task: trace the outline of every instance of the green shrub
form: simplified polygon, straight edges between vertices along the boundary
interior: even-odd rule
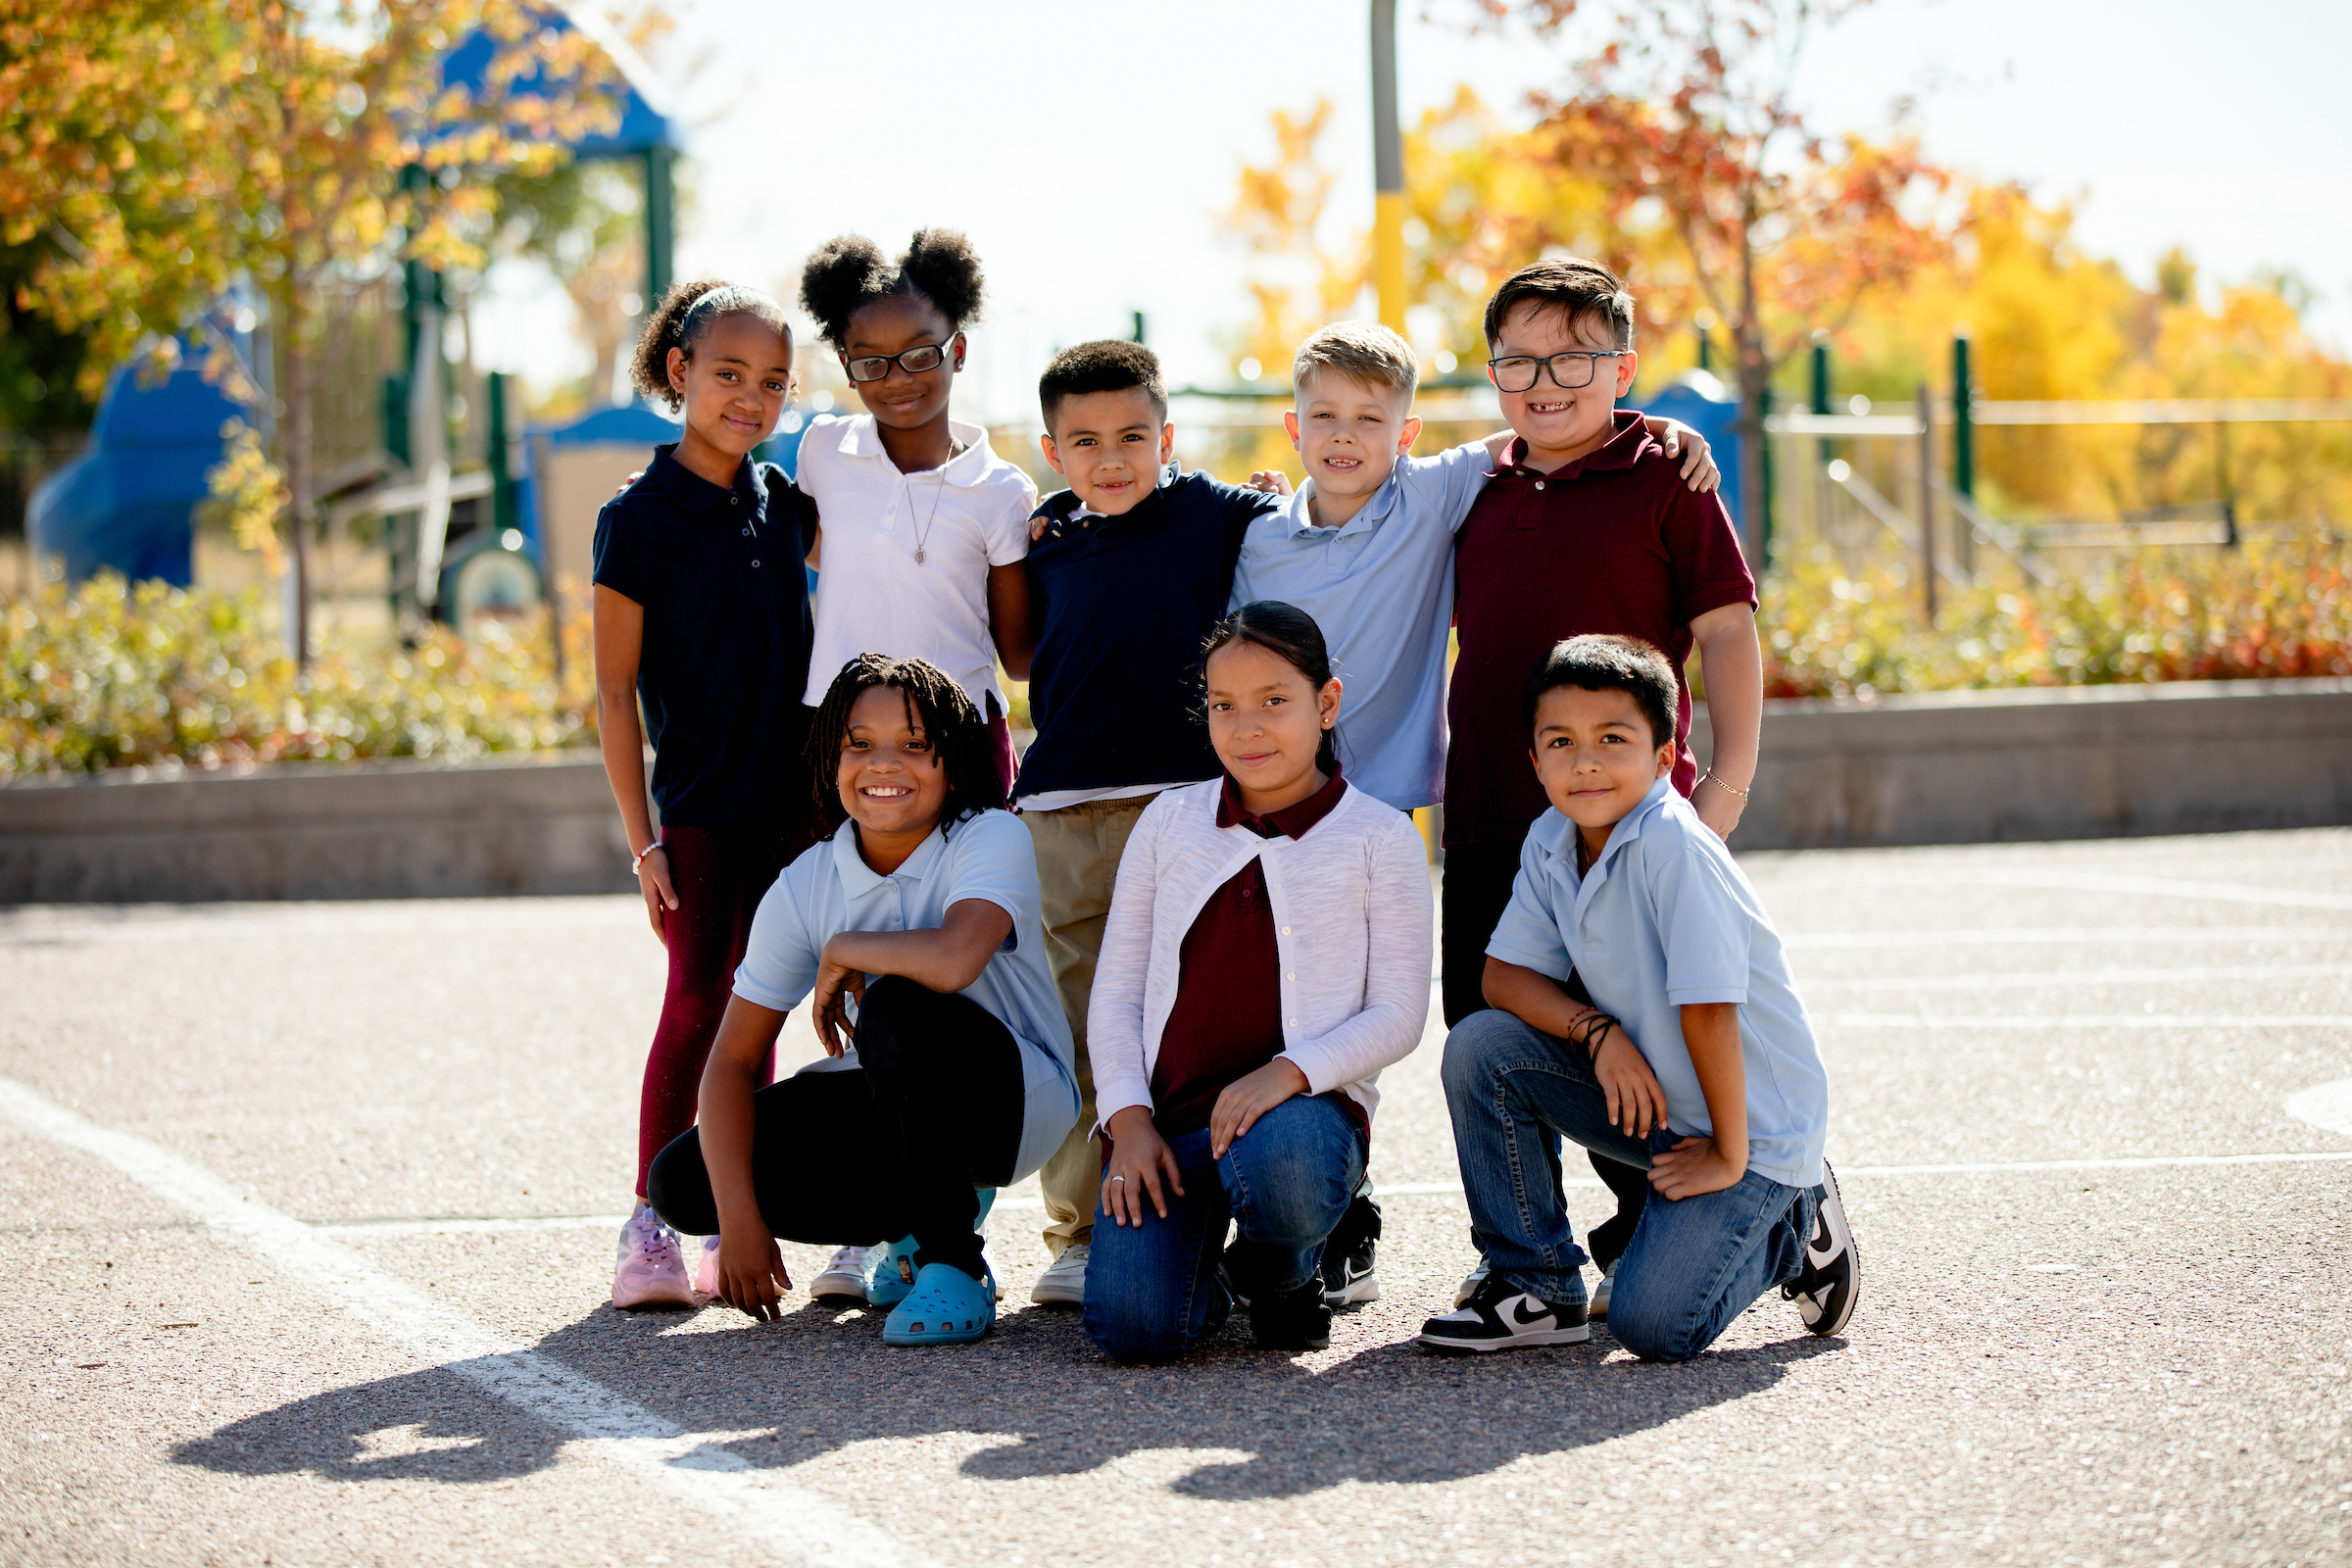
[[[1868,572],[1848,573],[1824,548],[1811,551],[1766,579],[1759,613],[1767,697],[1831,697],[1975,688],[2352,674],[2352,548],[2326,535],[2293,541],[2250,541],[2233,550],[2141,555],[2050,587],[1978,587],[1947,596],[1932,629],[1924,620],[1919,586],[1901,563],[1884,558]]]
[[[560,689],[544,620],[484,624],[472,643],[439,627],[416,649],[351,647],[330,634],[307,674],[298,674],[262,595],[137,584],[104,573],[71,593],[53,585],[0,608],[0,778],[42,772],[84,772],[136,764],[206,767],[285,760],[402,757],[455,759],[592,743],[582,658],[573,659],[571,690]]]

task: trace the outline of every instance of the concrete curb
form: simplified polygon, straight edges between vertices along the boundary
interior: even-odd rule
[[[2352,679],[2317,678],[1967,692],[1852,701],[1788,701],[1767,704],[1759,776],[1734,842],[1740,850],[1950,844],[2138,836],[2352,823]],[[1711,747],[1702,710],[1691,741],[1701,759]]]
[[[1735,844],[1740,850],[1949,844],[2148,835],[2352,823],[2352,678],[1956,693],[1857,702],[1768,703],[1761,769]],[[0,788],[0,904],[571,894],[632,891],[625,842],[596,753],[582,750],[454,765],[413,761],[286,765],[234,774],[27,781]],[[1702,759],[1711,747],[1703,709],[1691,739]]]

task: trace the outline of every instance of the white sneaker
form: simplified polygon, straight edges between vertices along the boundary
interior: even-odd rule
[[[1483,1255],[1475,1268],[1464,1278],[1458,1287],[1454,1304],[1456,1309],[1465,1308],[1484,1284],[1488,1275],[1488,1265]]]
[[[850,1246],[836,1250],[824,1269],[812,1279],[809,1289],[813,1299],[833,1305],[866,1305],[865,1280],[867,1260],[872,1248]]]
[[[1078,1306],[1083,1304],[1090,1244],[1080,1242],[1068,1245],[1047,1269],[1041,1274],[1032,1289],[1031,1299],[1035,1304]]]
[[[1589,1303],[1588,1316],[1593,1319],[1605,1318],[1612,1291],[1614,1277],[1621,1259],[1612,1263],[1602,1274]]]
[[[677,1235],[647,1206],[640,1202],[620,1233],[612,1296],[613,1306],[624,1309],[672,1307],[689,1308],[699,1305],[690,1285]]]

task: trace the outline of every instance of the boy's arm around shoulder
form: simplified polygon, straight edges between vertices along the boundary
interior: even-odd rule
[[[1427,1023],[1435,928],[1426,845],[1408,817],[1382,808],[1393,818],[1366,845],[1368,882],[1366,965],[1363,1008],[1314,1040],[1294,1043],[1281,1054],[1306,1076],[1309,1094],[1318,1095],[1370,1076],[1412,1053]]]
[[[1145,1000],[1152,953],[1159,837],[1184,790],[1167,790],[1146,807],[1122,851],[1087,1010],[1087,1051],[1093,1072],[1098,1126],[1106,1126],[1117,1111],[1133,1105],[1152,1106],[1144,1035]]]

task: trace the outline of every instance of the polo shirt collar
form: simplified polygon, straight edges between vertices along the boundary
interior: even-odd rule
[[[950,419],[951,437],[963,443],[965,449],[936,470],[946,481],[964,488],[977,484],[986,473],[994,457],[985,428]],[[845,427],[838,449],[846,456],[888,460],[888,454],[880,440],[877,422],[870,415],[855,416],[844,421]]]
[[[1336,808],[1348,786],[1336,766],[1327,783],[1313,794],[1281,809],[1260,815],[1249,811],[1242,804],[1238,784],[1228,772],[1223,776],[1216,813],[1216,825],[1221,829],[1242,825],[1261,837],[1283,836],[1298,841]]]
[[[858,831],[854,821],[845,821],[833,836],[834,866],[846,899],[854,902],[888,881],[906,879],[922,880],[945,851],[945,839],[938,825],[896,871],[886,878],[866,864],[858,847]]]
[[[1499,471],[1553,480],[1572,479],[1584,473],[1631,468],[1642,455],[1643,444],[1652,441],[1642,415],[1634,410],[1618,410],[1613,412],[1614,433],[1600,447],[1549,472],[1531,468],[1526,462],[1528,448],[1524,437],[1515,437],[1505,448]]]
[[[731,493],[756,498],[759,488],[753,483],[754,464],[748,461],[740,463],[733,486],[715,485],[675,459],[676,443],[656,445],[654,458],[648,468],[648,474],[684,512],[699,513],[723,504]]]
[[[1311,477],[1283,502],[1282,513],[1290,537],[1315,535],[1338,537],[1370,531],[1381,524],[1397,504],[1402,488],[1402,468],[1405,459],[1401,458],[1380,487],[1347,522],[1336,529],[1314,523],[1308,501],[1316,489]]]
[[[1616,823],[1589,871],[1580,880],[1575,869],[1575,843],[1579,828],[1554,807],[1531,831],[1554,866],[1555,874],[1577,893],[1580,907],[1596,886],[1606,880],[1614,860],[1625,845],[1640,837],[1648,822],[1664,808],[1667,796],[1674,791],[1670,775],[1655,779],[1640,803]]]

